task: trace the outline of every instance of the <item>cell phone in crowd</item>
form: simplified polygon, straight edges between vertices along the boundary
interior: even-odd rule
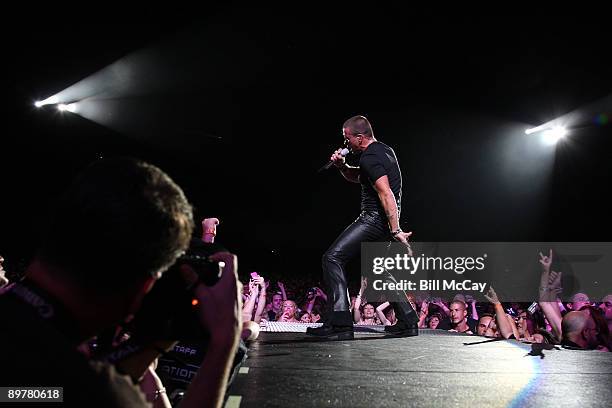
[[[533,315],[537,309],[538,307],[538,303],[534,301],[528,308],[528,311]]]

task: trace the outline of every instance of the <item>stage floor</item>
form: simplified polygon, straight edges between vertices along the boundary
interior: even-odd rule
[[[610,407],[612,403],[612,353],[558,349],[544,350],[540,353],[529,345],[511,341],[484,342],[485,338],[431,330],[421,330],[419,337],[403,338],[382,338],[381,334],[357,333],[354,341],[319,342],[302,333],[261,333],[259,339],[250,345],[248,358],[230,388],[226,407],[382,407],[411,407],[416,406],[453,407],[504,407],[508,406],[559,407]]]

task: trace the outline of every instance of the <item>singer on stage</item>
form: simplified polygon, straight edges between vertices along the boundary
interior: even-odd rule
[[[335,151],[331,157],[331,161],[347,181],[361,184],[361,212],[358,218],[343,231],[325,253],[322,260],[323,274],[324,281],[328,289],[328,299],[330,310],[327,321],[322,327],[307,329],[309,335],[332,340],[345,340],[353,338],[353,322],[349,307],[345,266],[350,260],[359,255],[362,242],[393,240],[401,242],[410,248],[408,242],[411,232],[402,232],[399,223],[402,182],[401,173],[395,153],[392,148],[376,140],[370,122],[363,116],[354,116],[346,121],[343,126],[344,143],[352,153],[361,153],[358,168],[346,165],[342,149]],[[392,303],[398,321],[394,326],[385,326],[385,331],[393,335],[402,337],[418,335],[418,317],[409,302]]]

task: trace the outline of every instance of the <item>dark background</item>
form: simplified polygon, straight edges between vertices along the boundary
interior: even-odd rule
[[[610,219],[608,202],[611,124],[591,116],[575,124],[566,141],[543,153],[533,152],[541,147],[527,141],[523,131],[607,97],[612,89],[609,43],[612,30],[603,13],[565,16],[495,13],[490,15],[426,12],[390,7],[354,7],[339,11],[320,9],[207,5],[201,11],[174,13],[142,10],[131,15],[114,11],[52,15],[20,10],[6,16],[17,22],[17,30],[5,28],[10,103],[0,150],[0,252],[12,266],[31,257],[49,206],[80,168],[99,157],[136,156],[160,166],[182,186],[195,207],[198,219],[213,215],[221,218],[218,240],[240,256],[242,275],[254,269],[267,276],[304,275],[319,279],[321,255],[336,236],[359,213],[359,187],[346,182],[334,171],[316,173],[342,141],[341,126],[346,118],[361,113],[371,120],[377,138],[395,148],[404,176],[402,224],[417,241],[609,241]],[[142,51],[155,54],[160,66],[134,65],[134,71],[156,85],[115,95],[115,126],[108,126],[50,108],[37,109],[31,104],[58,92],[118,60]]]

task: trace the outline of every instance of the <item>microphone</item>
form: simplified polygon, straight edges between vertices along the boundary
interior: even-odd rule
[[[334,162],[330,160],[327,164],[321,167],[318,171],[319,172],[324,171],[322,170],[327,170],[333,166]],[[344,157],[349,153],[349,149],[345,148],[343,148],[340,153],[342,157]]]

